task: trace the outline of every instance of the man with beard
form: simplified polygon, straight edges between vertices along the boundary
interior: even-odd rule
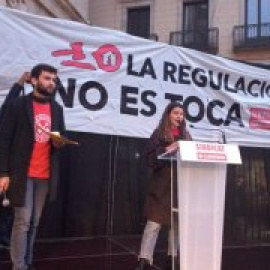
[[[62,107],[51,98],[55,90],[55,84],[57,71],[54,67],[44,64],[39,64],[32,69],[31,74],[31,83],[34,89],[31,94],[15,99],[7,104],[4,118],[0,127],[0,193],[9,190],[9,196],[11,203],[14,207],[14,219],[11,238],[11,258],[13,266],[13,270],[19,270],[32,269],[32,265],[33,245],[39,221],[47,195],[51,199],[55,199],[58,179],[59,163],[59,153],[58,148],[62,146],[61,143],[50,140],[49,131],[55,131],[61,133],[65,131]]]

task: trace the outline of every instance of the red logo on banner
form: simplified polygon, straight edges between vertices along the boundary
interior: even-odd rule
[[[94,57],[97,62],[98,66],[103,70],[107,71],[108,72],[113,72],[119,69],[120,66],[122,62],[122,56],[118,49],[113,45],[108,44],[102,46],[95,52],[93,54]]]
[[[270,109],[266,108],[249,108],[250,112],[249,127],[252,129],[257,129],[270,130]]]
[[[72,60],[65,60],[61,62],[61,65],[66,66],[72,66],[81,69],[97,70],[99,68],[107,72],[112,72],[117,71],[120,67],[122,63],[122,56],[120,52],[116,46],[109,44],[102,45],[99,49],[92,53],[92,55],[97,63],[91,64],[93,63],[85,62],[80,61],[86,59],[86,55],[83,50],[83,42],[74,42],[70,44],[71,48],[69,49],[65,49],[53,51],[52,54],[55,57],[72,56]]]
[[[198,160],[213,161],[226,161],[227,159],[226,155],[223,153],[204,153],[200,152],[197,154]]]
[[[197,156],[198,160],[203,161],[223,162],[227,161],[227,156],[225,152],[225,149],[223,145],[215,144],[202,144],[198,143],[196,144]]]

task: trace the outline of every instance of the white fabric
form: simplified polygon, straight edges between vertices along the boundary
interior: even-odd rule
[[[66,121],[68,130],[147,138],[152,133],[172,95],[176,96],[184,106],[187,114],[188,124],[195,126],[189,129],[194,140],[219,140],[221,135],[220,129],[224,131],[227,141],[250,146],[269,146],[270,112],[269,104],[270,90],[269,71],[219,57],[184,48],[176,47],[131,36],[121,32],[91,26],[64,20],[47,18],[0,7],[0,105],[11,86],[23,72],[29,70],[35,65],[42,62],[54,65],[59,71],[59,76],[64,87],[57,96],[57,99],[64,107]]]
[[[148,220],[145,227],[142,238],[139,259],[142,258],[147,259],[150,263],[151,265],[153,262],[153,256],[156,245],[156,244],[161,227],[161,224]],[[177,222],[174,223],[174,228],[170,228],[168,235],[168,255],[176,257],[179,243],[178,240],[178,229]]]

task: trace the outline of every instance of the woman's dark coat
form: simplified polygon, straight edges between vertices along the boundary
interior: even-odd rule
[[[171,143],[162,138],[159,137],[157,129],[155,130],[150,138],[147,150],[147,160],[148,166],[152,168],[152,175],[144,209],[144,213],[147,219],[163,225],[170,225],[171,221],[171,167],[173,168],[173,172],[174,184],[176,180],[176,165],[174,161],[172,166],[170,161],[158,160],[157,156],[167,151],[166,150],[166,147],[170,145]],[[182,136],[184,140],[191,140],[190,134],[186,131],[183,136]],[[176,141],[180,139],[178,136],[175,140]],[[176,187],[175,183],[174,185],[175,189]]]

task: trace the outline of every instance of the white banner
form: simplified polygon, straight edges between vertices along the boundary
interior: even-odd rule
[[[225,137],[228,142],[242,145],[266,147],[270,146],[270,109],[269,105],[270,91],[270,71],[211,55],[188,49],[176,47],[131,36],[121,32],[99,28],[65,20],[46,18],[0,7],[0,102],[2,102],[13,83],[17,80],[24,71],[29,71],[37,63],[48,63],[59,69],[59,76],[63,85],[55,98],[64,107],[66,123],[69,130],[136,137],[149,137],[156,126],[166,105],[172,100],[178,100],[184,105],[190,133],[194,139],[210,141],[220,140]]]

